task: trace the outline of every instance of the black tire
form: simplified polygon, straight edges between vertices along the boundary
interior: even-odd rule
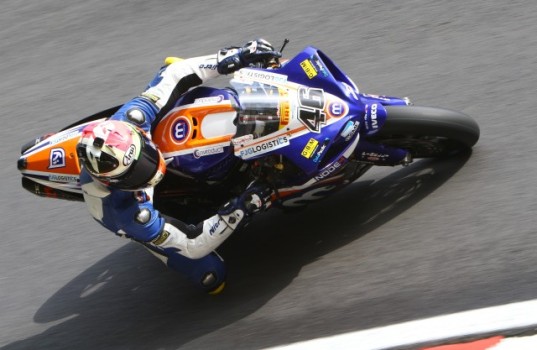
[[[460,112],[440,108],[413,106],[386,106],[387,120],[376,135],[369,139],[375,142],[394,147],[406,149],[412,154],[413,158],[425,158],[447,156],[469,149],[477,143],[480,133],[478,124],[469,116]]]

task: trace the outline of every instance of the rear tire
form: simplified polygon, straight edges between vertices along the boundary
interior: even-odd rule
[[[412,154],[413,158],[425,158],[446,156],[470,149],[478,141],[480,133],[478,124],[469,116],[460,112],[440,108],[413,106],[386,106],[387,116],[385,123],[378,132],[368,140],[393,147],[406,149]]]

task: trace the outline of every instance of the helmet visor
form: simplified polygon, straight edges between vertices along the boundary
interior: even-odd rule
[[[119,161],[112,156],[104,152],[100,152],[100,154],[95,161],[90,160],[89,157],[93,157],[93,154],[87,152],[87,145],[79,143],[76,148],[77,154],[79,160],[83,161],[84,164],[92,174],[108,173],[116,169],[119,165]],[[97,166],[98,168],[94,167]]]
[[[111,185],[117,188],[127,190],[136,190],[147,187],[149,186],[151,181],[155,176],[162,165],[163,160],[155,146],[150,143],[150,141],[144,139],[144,143],[138,159],[134,161],[129,170],[118,179],[111,178],[110,181]]]

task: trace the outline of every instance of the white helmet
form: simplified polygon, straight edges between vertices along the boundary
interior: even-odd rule
[[[129,123],[115,120],[109,120],[88,125],[83,129],[81,138],[77,146],[77,156],[87,171],[98,180],[110,186],[124,190],[137,190],[154,186],[160,182],[165,174],[166,164],[161,153],[142,130]]]

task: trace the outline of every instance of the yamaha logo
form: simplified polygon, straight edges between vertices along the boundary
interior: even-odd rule
[[[131,145],[127,151],[126,152],[123,159],[123,165],[126,166],[130,165],[133,161],[135,157],[136,148],[134,144],[131,144]]]

